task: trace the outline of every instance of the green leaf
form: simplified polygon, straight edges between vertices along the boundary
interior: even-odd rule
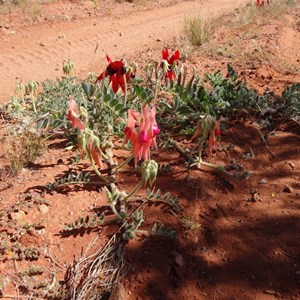
[[[115,111],[120,111],[123,107],[124,109],[124,105],[121,103],[118,104],[114,107]]]
[[[110,94],[106,94],[103,99],[104,102],[107,103],[111,100],[112,96]]]
[[[148,188],[147,189],[147,198],[151,199],[153,196],[152,190]]]
[[[115,98],[111,100],[109,104],[111,107],[115,107],[119,102],[118,99]]]
[[[97,213],[96,212],[93,216],[91,223],[94,227],[96,224],[97,217]]]
[[[92,83],[86,82],[82,82],[82,87],[88,99],[90,99],[93,95],[95,91],[94,85],[90,84]]]
[[[120,110],[119,111],[119,115],[121,115],[129,110],[130,107],[126,106]]]
[[[155,196],[156,200],[159,200],[161,196],[161,191],[162,190],[158,189]]]
[[[167,201],[170,197],[170,193],[168,192],[163,196],[162,200],[165,201]]]
[[[84,218],[82,217],[80,217],[79,222],[80,228],[84,223]]]

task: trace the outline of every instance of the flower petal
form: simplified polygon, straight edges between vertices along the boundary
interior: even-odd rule
[[[75,102],[73,97],[70,97],[69,104],[69,108],[67,116],[67,119],[71,121],[72,123],[72,130],[74,130],[76,128],[80,129],[78,130],[83,130],[85,129],[85,125],[79,118],[79,111],[76,102]]]
[[[101,157],[100,149],[95,145],[91,142],[88,145],[88,149],[96,165],[98,165],[98,167],[102,168],[103,166],[103,165]]]
[[[175,61],[179,60],[180,54],[179,50],[176,50],[172,56],[171,57],[169,61],[169,65],[170,63],[172,65],[174,61]]]
[[[166,48],[162,50],[162,55],[163,59],[168,60],[169,54],[168,49]]]
[[[85,124],[78,118],[74,118],[72,121],[72,129],[75,130],[73,129],[78,128],[78,130],[84,130],[85,128]]]
[[[113,63],[110,57],[106,54],[106,58],[110,65],[111,64]]]
[[[99,80],[100,81],[109,75],[107,70],[105,71],[99,75],[97,79],[96,80],[96,84]]]
[[[118,83],[121,87],[123,92],[125,91],[125,85],[123,75],[120,75],[118,72],[116,75]]]
[[[175,75],[174,72],[169,70],[166,75],[166,76],[172,83],[173,79],[174,77],[175,79]]]
[[[116,75],[116,74],[112,76],[111,75],[110,79],[112,83],[112,88],[115,94],[118,90],[118,85],[119,87],[118,81]]]

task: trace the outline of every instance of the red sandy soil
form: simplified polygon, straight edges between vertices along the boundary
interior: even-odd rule
[[[20,80],[24,82],[31,80],[41,81],[47,78],[54,78],[62,75],[61,70],[63,60],[70,58],[76,66],[76,74],[84,78],[89,71],[100,72],[106,64],[105,57],[106,52],[114,58],[138,59],[141,55],[143,60],[149,56],[144,57],[142,53],[155,47],[161,48],[182,32],[182,25],[185,18],[194,15],[214,15],[234,8],[247,1],[226,0],[216,1],[175,1],[166,0],[131,3],[118,3],[114,0],[107,1],[101,1],[98,8],[93,8],[91,1],[66,1],[45,5],[36,21],[30,21],[27,16],[14,15],[3,17],[0,43],[1,69],[0,80],[1,84],[0,103],[6,102]]]
[[[235,180],[213,173],[207,169],[187,171],[179,153],[166,149],[160,149],[151,157],[161,163],[172,163],[171,173],[158,175],[156,187],[177,196],[183,211],[175,215],[162,206],[144,206],[145,221],[142,227],[148,231],[155,222],[166,225],[176,231],[178,237],[175,241],[164,237],[143,237],[129,242],[125,248],[125,257],[130,269],[122,281],[125,288],[124,299],[154,300],[193,299],[244,300],[300,299],[300,132],[298,124],[287,122],[278,125],[267,140],[271,153],[261,139],[256,121],[252,119],[237,119],[228,122],[217,152],[205,159],[209,162],[227,164],[235,161],[254,173],[248,180]],[[17,81],[41,80],[62,76],[61,62],[69,56],[75,64],[77,77],[84,78],[89,71],[100,72],[105,65],[105,53],[115,58],[124,57],[142,62],[148,59],[159,59],[163,45],[177,46],[181,43],[182,49],[187,49],[181,38],[183,21],[187,15],[220,13],[226,9],[232,10],[247,1],[161,1],[135,3],[104,1],[95,9],[89,1],[67,1],[44,5],[36,21],[19,14],[3,17],[0,35],[0,64],[1,102],[7,102],[14,89]],[[30,287],[43,279],[50,282],[53,275],[58,281],[63,279],[67,267],[82,251],[95,235],[96,231],[67,235],[62,233],[64,224],[97,211],[107,209],[105,195],[95,186],[70,186],[51,193],[45,192],[43,186],[69,171],[71,153],[65,149],[65,139],[51,141],[45,154],[41,156],[32,168],[25,169],[15,176],[10,173],[3,145],[0,146],[0,177],[1,239],[13,236],[23,246],[35,246],[41,253],[36,261],[14,260],[7,253],[0,258],[0,286],[4,299],[17,299],[16,274],[32,265],[45,266],[44,274],[31,278]],[[292,12],[259,27],[259,37],[255,39],[224,25],[207,44],[189,55],[186,61],[189,66],[195,65],[200,73],[225,69],[229,61],[244,79],[261,93],[268,87],[278,94],[289,84],[300,81],[299,66],[300,53],[299,8],[295,8]],[[126,191],[132,189],[140,175],[129,172],[119,174],[118,180]],[[98,247],[102,247],[116,227],[101,228]],[[269,54],[269,60],[249,56],[262,46]],[[187,216],[201,226],[197,229],[187,228],[181,222]],[[37,229],[17,232],[26,224],[38,224]],[[90,169],[85,162],[71,167],[76,171]],[[119,151],[116,158],[121,161],[127,157],[128,153]],[[251,148],[254,154],[253,158],[246,158]],[[210,55],[216,44],[220,51]],[[191,141],[182,141],[182,146],[188,146]],[[2,123],[2,133],[6,125]]]

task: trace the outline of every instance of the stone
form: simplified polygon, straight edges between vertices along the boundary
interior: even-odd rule
[[[85,9],[90,10],[91,10],[95,8],[95,5],[93,1],[84,1],[83,4],[82,4]]]
[[[41,204],[39,207],[40,212],[43,214],[47,214],[49,211],[49,209],[47,205],[45,204]]]
[[[288,165],[292,168],[290,169],[294,170],[295,166],[293,162],[289,162]]]
[[[283,188],[283,192],[290,193],[294,192],[293,191],[293,188],[288,185],[285,185],[284,190]]]
[[[1,32],[5,35],[15,35],[15,31],[8,30],[7,28],[3,27],[2,29],[1,27]]]
[[[11,212],[9,216],[11,220],[14,220],[15,221],[23,219],[25,215],[25,212],[21,210],[16,212]]]

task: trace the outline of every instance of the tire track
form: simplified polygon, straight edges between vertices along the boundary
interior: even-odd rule
[[[149,11],[142,11],[134,13],[121,19],[115,20],[113,16],[107,17],[104,22],[94,19],[82,20],[78,22],[60,24],[58,29],[52,26],[45,26],[21,40],[19,46],[15,46],[13,52],[7,47],[0,47],[1,64],[0,81],[1,86],[0,97],[0,102],[6,102],[9,96],[14,91],[17,81],[23,80],[25,83],[32,79],[37,80],[52,79],[61,74],[61,70],[57,71],[57,64],[62,65],[63,60],[69,57],[74,62],[77,75],[81,76],[90,71],[98,71],[104,68],[106,63],[105,52],[115,58],[126,57],[132,57],[157,43],[156,38],[166,43],[181,34],[185,18],[198,15],[205,17],[217,16],[227,10],[231,10],[248,1],[242,0],[223,0],[218,2],[211,0],[204,3],[189,1],[181,2],[170,7],[159,8]],[[98,49],[94,58],[94,51],[97,44]]]

